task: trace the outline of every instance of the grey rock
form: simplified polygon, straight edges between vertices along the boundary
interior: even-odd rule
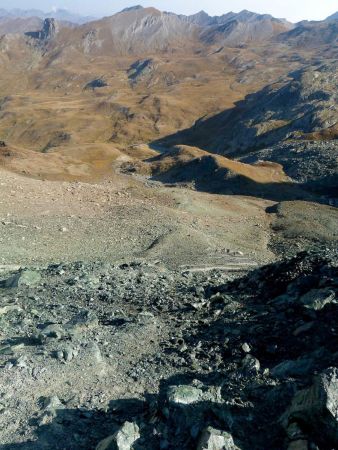
[[[46,18],[44,22],[42,31],[41,32],[41,39],[45,39],[47,40],[51,39],[57,34],[58,30],[58,25],[54,18]]]
[[[49,339],[47,338],[56,339],[60,339],[64,336],[65,332],[62,326],[58,324],[52,324],[47,326],[40,332],[39,337],[43,339]]]
[[[15,366],[19,368],[26,368],[27,366],[27,358],[24,354],[23,356],[21,356],[15,360]]]
[[[333,303],[337,303],[335,296],[335,294],[332,290],[328,289],[313,289],[301,297],[300,300],[306,308],[311,309],[316,311],[321,310],[328,304]]]
[[[104,362],[104,360],[99,347],[95,342],[90,342],[87,347],[87,353],[89,353],[89,356],[92,362],[95,363],[100,363]]]
[[[82,311],[71,319],[65,326],[66,330],[74,333],[78,333],[83,331],[97,327],[99,323],[98,318],[95,313],[91,312],[93,311],[83,310],[85,311]]]
[[[66,347],[56,352],[57,359],[67,362],[69,362],[73,360],[78,354],[78,350],[70,346],[66,346]]]
[[[41,280],[41,276],[39,272],[31,270],[22,270],[11,277],[5,280],[0,281],[0,288],[17,288],[22,286],[33,287],[39,284]]]
[[[182,385],[180,386],[173,386],[169,387],[167,395],[169,403],[176,404],[186,405],[190,404],[197,403],[203,400],[203,391],[196,387],[189,385]]]
[[[209,427],[204,430],[197,446],[197,450],[240,450],[235,444],[232,435],[224,431],[219,430],[209,426]]]
[[[60,400],[57,396],[52,396],[44,399],[44,401],[43,406],[45,410],[54,410],[59,409],[63,406]]]
[[[287,429],[291,424],[295,422],[299,424],[301,428],[305,426],[309,429],[316,439],[318,445],[325,444],[325,448],[330,445],[330,448],[337,448],[338,442],[338,368],[330,368],[315,378],[313,385],[309,388],[298,392],[293,399],[291,406],[281,418],[283,426]]]
[[[297,328],[293,333],[293,335],[297,337],[298,336],[302,334],[307,332],[312,329],[315,324],[315,322],[309,322]]]
[[[251,348],[249,344],[245,343],[244,343],[241,348],[242,348],[243,352],[248,353],[252,352],[251,351]]]
[[[57,396],[52,396],[44,399],[43,406],[43,411],[38,422],[38,426],[43,426],[52,423],[53,419],[57,416],[57,411],[64,408],[63,405],[60,400]]]
[[[141,312],[138,317],[138,321],[142,324],[146,325],[148,324],[152,324],[156,321],[154,316],[152,313],[148,312],[144,311],[146,312]]]
[[[242,363],[242,369],[245,375],[254,375],[259,373],[260,369],[260,363],[258,359],[249,354],[248,354],[243,358]]]
[[[1,307],[0,308],[0,316],[6,314],[10,312],[21,312],[22,310],[22,308],[20,306],[16,305],[5,305]]]
[[[132,450],[135,443],[140,437],[139,428],[136,423],[129,422],[125,422],[123,425],[114,435],[107,438],[102,441],[97,445],[96,450]]]
[[[53,18],[45,18],[42,29],[39,31],[30,32],[24,33],[28,36],[35,39],[42,41],[48,41],[54,38],[58,32],[59,30],[59,26],[57,21]]]
[[[56,358],[60,360],[63,360],[64,358],[64,354],[62,350],[60,350],[56,352]]]
[[[215,386],[207,387],[202,384],[195,381],[195,385],[187,385],[169,386],[167,393],[167,397],[169,404],[176,405],[187,405],[194,404],[200,402],[204,402],[221,403],[222,399],[219,387]]]

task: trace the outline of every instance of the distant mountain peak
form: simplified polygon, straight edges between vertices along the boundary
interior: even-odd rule
[[[69,22],[76,24],[83,24],[88,22],[94,20],[94,17],[86,17],[63,8],[57,8],[52,11],[46,12],[40,10],[34,9],[23,10],[18,8],[9,10],[4,9],[0,8],[0,18],[15,19],[20,18],[22,19],[33,18],[33,17],[42,19],[53,18],[58,21],[62,21]]]
[[[141,5],[136,5],[134,6],[125,8],[120,12],[122,13],[134,11],[141,10],[145,8]]]
[[[201,10],[194,15],[196,16],[208,16],[209,18],[209,15],[206,11],[202,10]]]

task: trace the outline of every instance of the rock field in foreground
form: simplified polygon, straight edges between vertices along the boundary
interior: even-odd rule
[[[338,332],[336,323],[338,280],[338,258],[332,250],[303,254],[241,275],[216,271],[198,273],[173,271],[159,265],[134,263],[117,266],[100,263],[80,263],[52,265],[45,269],[25,269],[13,274],[2,274],[0,315],[1,327],[0,362],[0,449],[133,449],[289,449],[332,449],[338,446],[337,388]]]

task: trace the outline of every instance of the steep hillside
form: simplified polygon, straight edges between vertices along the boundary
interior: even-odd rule
[[[336,139],[338,135],[337,76],[338,66],[336,61],[326,64],[307,68],[291,73],[289,77],[271,85],[256,93],[247,96],[245,100],[237,103],[235,107],[208,119],[197,122],[193,128],[168,138],[164,142],[188,143],[197,144],[202,148],[208,149],[221,154],[229,154],[236,156],[288,139]]]
[[[288,176],[297,183],[304,188],[328,197],[329,203],[333,206],[338,206],[338,140],[333,140],[329,141],[321,139],[316,140],[302,141],[294,141],[277,144],[272,147],[260,150],[250,152],[248,156],[241,158],[241,161],[252,164],[262,161],[271,161],[280,164]]]
[[[316,48],[324,45],[328,45],[338,50],[338,21],[334,20],[328,20],[330,21],[316,22],[310,22],[304,21],[290,31],[281,34],[276,37],[277,42],[281,42],[293,47],[302,48]]]
[[[161,12],[154,8],[133,8],[103,19],[84,25],[72,33],[64,33],[54,45],[69,46],[71,41],[73,47],[82,52],[93,55],[112,54],[118,55],[133,54],[139,54],[168,51],[169,52],[180,49],[189,50],[195,41],[195,35],[198,28],[194,25],[185,23],[176,16],[168,13]]]
[[[213,25],[202,31],[201,36],[202,43],[210,44],[216,44],[224,46],[238,46],[249,43],[266,41],[273,37],[294,28],[292,24],[284,20],[276,19],[269,15],[263,15],[252,13],[248,11],[243,11],[237,14],[232,13],[216,18]]]

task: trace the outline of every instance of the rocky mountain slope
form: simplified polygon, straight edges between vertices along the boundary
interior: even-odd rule
[[[203,43],[211,45],[216,44],[225,46],[242,45],[249,42],[257,42],[268,39],[278,34],[291,29],[293,25],[285,20],[275,18],[269,15],[258,14],[245,10],[238,13],[228,13],[221,16],[212,17],[203,11],[191,16],[178,16],[184,21],[195,24],[201,27],[200,38]]]
[[[0,450],[161,450],[330,450],[338,448],[338,375],[336,310],[338,299],[338,170],[337,21],[289,23],[284,20],[244,11],[211,18],[204,11],[189,17],[134,6],[106,19],[71,25],[62,10],[58,16],[29,18],[24,14],[0,20],[0,92]]]
[[[288,139],[334,139],[338,136],[337,81],[338,64],[334,62],[313,67],[307,67],[301,70],[290,73],[288,78],[280,80],[258,92],[247,96],[245,100],[237,103],[235,107],[218,115],[199,122],[191,129],[174,136],[172,140],[185,141],[198,142],[202,148],[207,148],[221,154],[229,154],[238,155],[246,153],[255,148],[261,148]]]
[[[288,78],[265,88],[261,91],[251,95],[231,109],[208,119],[200,121],[192,128],[158,142],[167,145],[179,142],[198,146],[220,154],[242,159],[242,161],[251,162],[262,160],[268,160],[282,165],[288,175],[299,183],[315,186],[331,195],[337,192],[337,141],[338,133],[337,86],[337,62],[310,67],[291,73]],[[287,142],[282,146],[280,142]]]
[[[337,20],[328,20],[330,21],[316,22],[302,22],[290,31],[281,34],[276,37],[277,40],[293,47],[302,48],[310,48],[319,47],[325,45],[330,46],[337,51],[338,42],[337,37],[338,24]]]
[[[182,21],[175,15],[161,12],[153,8],[133,8],[112,16],[84,25],[70,35],[64,34],[55,45],[68,46],[71,39],[72,45],[89,54],[107,54],[108,52],[119,55],[130,54],[140,54],[156,52],[170,51],[181,48],[188,49],[194,40],[198,28],[192,24],[187,24]]]
[[[201,33],[201,41],[211,45],[217,44],[224,46],[237,46],[245,44],[249,42],[258,42],[266,40],[289,30],[293,28],[293,25],[284,20],[276,19],[268,15],[260,15],[246,11],[242,11],[241,13],[222,16],[215,21],[218,24],[212,25]]]
[[[247,42],[259,42],[271,38],[290,29],[294,26],[284,20],[276,19],[268,15],[261,15],[242,10],[239,14],[231,13],[218,17],[210,17],[203,12],[192,16],[181,16],[171,13],[160,12],[154,8],[133,7],[122,11],[116,15],[83,25],[78,31],[71,34],[64,33],[59,39],[55,46],[68,46],[72,45],[89,53],[105,53],[112,52],[116,54],[136,53],[137,54],[177,50],[183,47],[185,50],[203,45],[223,45],[237,46]],[[21,29],[16,25],[15,21],[27,23],[26,13],[21,14],[13,12],[1,16],[3,21],[8,22],[7,29],[18,33]],[[76,18],[72,21],[72,15],[67,15],[61,11],[47,15],[43,15],[36,11],[36,18],[47,18],[51,17],[58,21],[80,23]]]

